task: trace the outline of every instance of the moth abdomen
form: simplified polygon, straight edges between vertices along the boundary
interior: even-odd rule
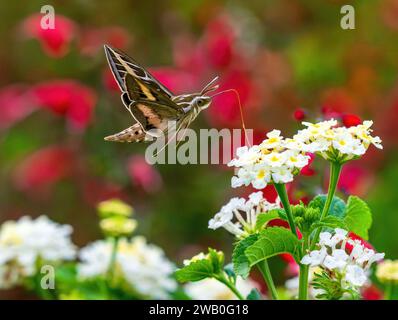
[[[104,138],[105,141],[124,142],[140,142],[145,140],[146,133],[138,123],[134,125],[113,135],[110,135]]]

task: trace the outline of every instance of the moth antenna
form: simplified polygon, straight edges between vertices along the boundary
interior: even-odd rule
[[[245,138],[246,141],[250,147],[252,146],[248,138],[248,137],[244,120],[243,111],[243,109],[241,103],[239,92],[235,89],[228,89],[221,91],[211,96],[211,98],[224,93],[233,92],[236,96],[237,98],[240,111],[241,122],[243,130],[244,130]]]
[[[202,95],[207,93],[218,89],[219,87],[219,85],[217,85],[213,86],[213,84],[220,78],[217,76],[209,82],[202,90],[200,93]]]

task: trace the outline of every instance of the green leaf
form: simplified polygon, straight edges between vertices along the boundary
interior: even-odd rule
[[[236,278],[236,275],[233,268],[233,264],[231,263],[228,264],[224,266],[224,270],[228,277],[234,280],[235,282]]]
[[[343,218],[345,214],[346,209],[346,205],[344,201],[338,197],[334,195],[329,211],[329,215],[338,217]],[[319,208],[322,213],[323,208],[324,208],[327,196],[325,195],[318,195],[310,202],[308,206],[314,208]]]
[[[176,271],[175,274],[176,279],[180,282],[188,282],[193,281],[191,282],[202,280],[206,278],[212,277],[214,274],[214,269],[212,263],[207,259],[203,259],[192,262],[188,265]]]
[[[258,263],[263,260],[276,255],[283,253],[289,253],[293,255],[297,261],[299,260],[297,256],[297,250],[300,243],[296,236],[293,235],[290,230],[280,227],[272,227],[264,230],[260,233],[257,241],[245,250],[245,254],[250,263],[250,267]]]
[[[261,300],[261,295],[259,291],[256,288],[252,289],[245,299],[250,300]]]
[[[372,217],[370,209],[367,204],[363,200],[358,197],[354,196],[350,196],[348,199],[346,213],[344,219],[344,221],[347,226],[348,230],[353,232],[359,236],[366,240],[368,239],[368,230],[370,229],[372,222]]]
[[[271,210],[266,213],[262,213],[258,215],[256,220],[256,224],[255,228],[258,230],[259,230],[266,225],[269,221],[280,218],[280,215],[279,211],[285,211],[282,209],[274,209],[272,210]]]
[[[259,234],[253,234],[240,241],[236,244],[234,249],[233,252],[232,259],[234,270],[236,274],[242,276],[243,278],[247,278],[250,272],[250,263],[248,259],[245,254],[245,250],[252,245],[258,240]]]
[[[336,228],[347,229],[347,226],[345,222],[342,218],[335,216],[328,216],[323,219],[323,220],[312,224],[310,229],[310,233],[316,229],[320,227],[322,227],[334,229]]]

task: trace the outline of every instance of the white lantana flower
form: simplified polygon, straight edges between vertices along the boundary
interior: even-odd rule
[[[74,259],[76,251],[75,247],[71,241],[72,226],[66,225],[61,225],[51,221],[48,217],[44,216],[34,219],[26,215],[17,221],[8,221],[3,224],[0,229],[0,287],[11,287],[19,282],[25,277],[33,276],[37,271],[37,262],[47,263],[57,263],[66,260],[70,260]]]
[[[174,269],[174,265],[166,257],[162,249],[154,245],[147,243],[144,237],[138,236],[128,240],[124,238],[119,240],[116,258],[115,274],[119,279],[123,280],[137,292],[145,297],[157,299],[165,299],[169,298],[169,293],[176,289],[177,285],[175,281],[172,277]],[[82,278],[90,278],[98,276],[105,276],[110,265],[113,244],[104,240],[100,240],[90,244],[81,250],[79,254],[81,262],[78,266],[78,275]]]
[[[221,209],[209,222],[208,227],[214,230],[222,227],[239,238],[244,237],[255,231],[257,216],[261,213],[265,213],[273,209],[281,208],[280,202],[278,197],[275,203],[271,203],[263,198],[263,193],[260,191],[249,195],[249,199],[247,201],[243,198],[233,198],[225,205]],[[233,223],[234,218],[238,221]]]
[[[329,232],[321,232],[320,239],[318,244],[319,250],[315,250],[310,252],[302,258],[301,263],[314,267],[318,267],[327,270],[336,276],[336,279],[341,279],[341,286],[344,288],[348,287],[357,290],[367,282],[368,276],[368,271],[372,263],[384,259],[384,253],[377,253],[373,250],[365,247],[359,240],[352,240],[347,236],[348,232],[342,229],[336,228],[333,235]],[[352,246],[351,252],[347,252],[347,243]]]
[[[356,159],[365,154],[370,144],[382,150],[381,139],[378,137],[371,137],[372,130],[371,127],[373,123],[372,121],[364,121],[362,124],[348,128],[344,127],[337,127],[337,121],[334,119],[317,123],[302,122],[307,128],[299,131],[292,139],[301,142],[302,151],[316,153],[320,155],[327,160],[329,160],[342,163],[354,159]]]
[[[233,166],[237,168],[236,176],[232,177],[231,183],[232,187],[248,186],[250,184],[257,189],[263,189],[270,183],[287,183],[292,181],[294,177],[302,168],[308,164],[310,157],[304,154],[302,147],[302,142],[294,139],[284,139],[280,134],[280,130],[273,130],[267,134],[267,138],[260,145],[256,145],[249,148],[245,146],[237,149],[237,157],[229,162],[228,166]]]
[[[215,279],[211,278],[208,278],[203,280],[195,282],[188,283],[185,287],[186,292],[192,299],[197,300],[237,300],[236,295],[228,288],[226,286]],[[246,296],[250,293],[252,289],[257,288],[256,283],[249,279],[244,280],[244,279],[238,276],[236,280],[236,287],[240,293],[244,296]]]

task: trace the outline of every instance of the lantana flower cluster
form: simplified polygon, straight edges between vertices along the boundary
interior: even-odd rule
[[[273,209],[277,209],[281,207],[279,199],[278,197],[275,203],[271,203],[263,198],[263,193],[260,191],[249,195],[248,200],[241,198],[234,197],[225,205],[221,209],[209,222],[209,228],[214,230],[222,227],[237,237],[243,237],[255,230],[257,217],[261,213],[267,212]],[[235,217],[236,222],[233,221]]]
[[[361,124],[347,128],[348,127],[337,127],[337,121],[333,119],[316,123],[302,122],[306,128],[298,131],[297,135],[294,135],[293,140],[303,152],[317,153],[327,160],[342,163],[363,156],[372,143],[376,148],[382,149],[381,140],[378,136],[374,137],[371,135],[372,131],[371,127],[374,121],[365,121]]]
[[[237,174],[231,180],[232,187],[239,187],[243,185],[247,186],[251,184],[255,189],[263,189],[270,183],[287,183],[292,181],[295,174],[298,174],[302,168],[308,164],[310,157],[300,150],[299,145],[291,139],[284,139],[280,134],[280,130],[273,130],[267,134],[267,138],[259,145],[255,145],[250,148],[246,146],[237,149],[237,157],[229,162],[227,166],[233,166],[238,168]]]
[[[68,225],[61,225],[52,221],[45,216],[41,216],[36,219],[26,216],[16,221],[8,221],[3,224],[0,229],[0,288],[9,288],[20,283],[26,277],[33,276],[37,271],[38,261],[56,263],[61,261],[74,259],[76,253],[76,249],[71,240],[72,227]]]
[[[115,266],[116,271],[115,275],[118,280],[125,281],[130,288],[144,297],[159,299],[165,299],[169,298],[169,293],[175,290],[177,285],[172,276],[175,266],[166,257],[162,249],[154,245],[147,243],[145,237],[137,236],[129,240],[122,238],[119,240]],[[98,240],[82,249],[79,254],[81,262],[78,266],[78,273],[80,278],[91,278],[99,276],[106,276],[111,262],[112,253],[113,247],[111,242],[103,240]]]
[[[336,228],[333,234],[329,232],[321,232],[318,246],[319,248],[310,252],[302,258],[301,263],[313,267],[318,267],[335,275],[335,278],[341,279],[341,284],[342,288],[358,288],[364,285],[368,279],[368,271],[372,263],[382,260],[384,257],[384,253],[377,253],[373,250],[365,247],[359,240],[353,240],[347,236],[348,232],[342,229]],[[352,246],[351,252],[348,250]]]
[[[237,157],[230,161],[228,166],[233,166],[237,168],[237,172],[231,181],[232,188],[251,185],[257,189],[262,189],[271,183],[287,183],[292,181],[295,175],[299,173],[302,168],[309,164],[310,157],[306,154],[313,153],[321,155],[324,159],[335,162],[342,163],[363,156],[371,144],[382,150],[381,139],[377,136],[375,137],[371,136],[373,121],[365,121],[361,124],[347,128],[347,127],[337,127],[337,120],[332,119],[316,123],[305,122],[301,123],[307,128],[300,130],[291,138],[282,138],[280,130],[273,130],[267,134],[267,138],[261,144],[250,147],[245,146],[237,149]]]

